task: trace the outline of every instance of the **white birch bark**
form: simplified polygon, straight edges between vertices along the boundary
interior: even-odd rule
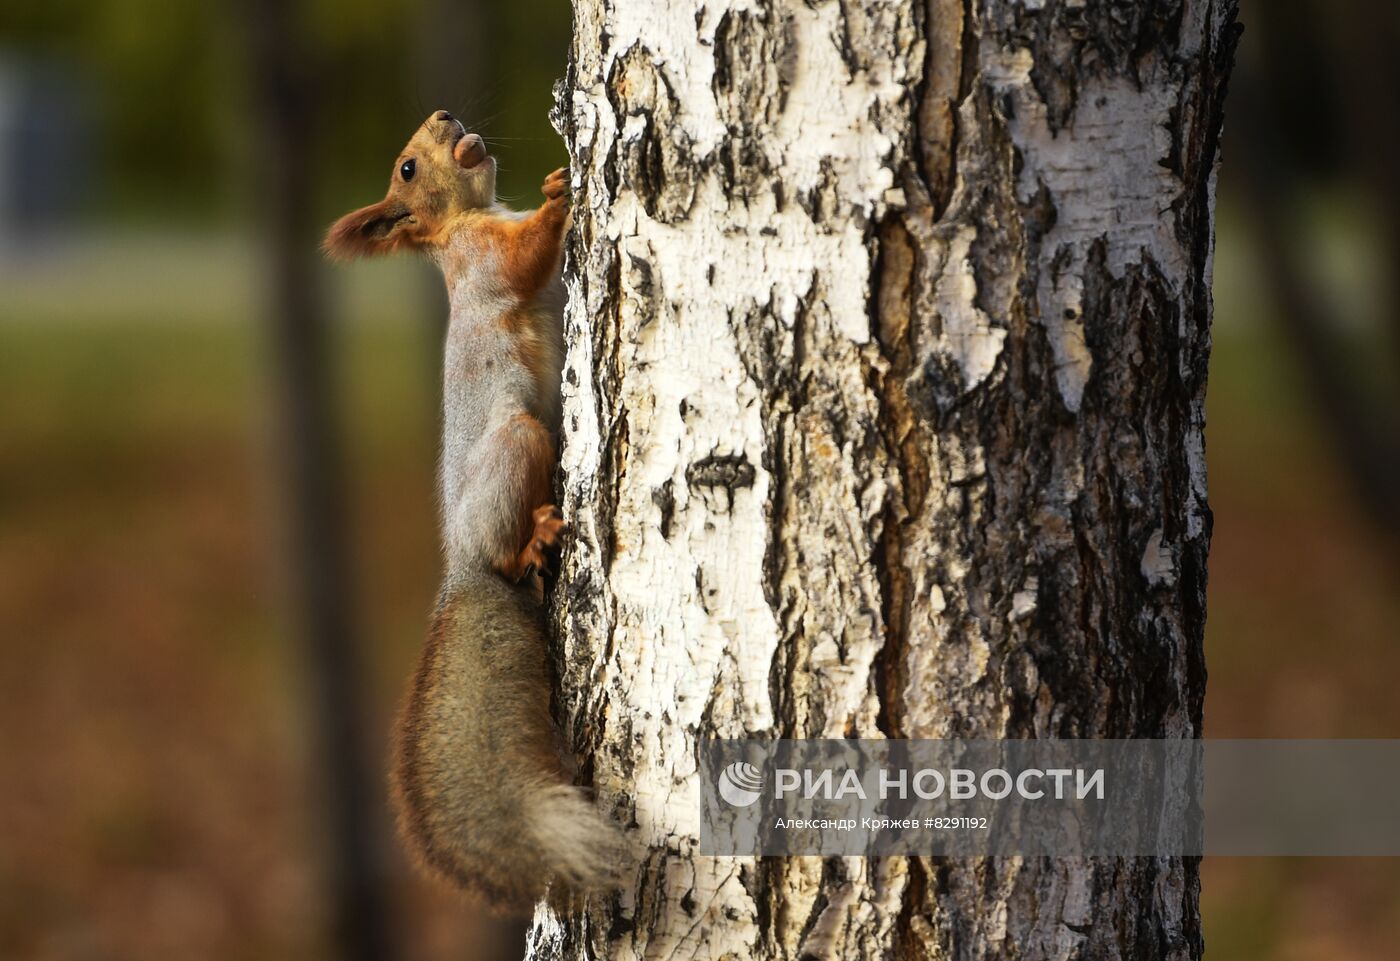
[[[1233,0],[1127,3],[1086,0],[705,0],[576,0],[573,60],[558,112],[574,158],[575,228],[570,249],[562,504],[576,531],[555,596],[561,719],[603,806],[637,837],[642,857],[622,895],[575,915],[538,914],[531,958],[1197,958],[1200,954],[1196,864],[1188,860],[715,859],[698,857],[697,741],[709,737],[1187,737],[1200,735],[1205,565],[1209,537],[1201,427],[1209,332],[1213,183],[1222,101],[1235,38]]]

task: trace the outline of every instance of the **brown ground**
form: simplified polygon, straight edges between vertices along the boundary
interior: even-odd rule
[[[319,798],[309,772],[297,650],[288,641],[266,437],[269,393],[252,335],[232,321],[187,326],[132,320],[94,325],[0,325],[0,625],[5,643],[0,688],[0,959],[314,958],[326,956],[324,917],[315,857]],[[1219,335],[1211,394],[1209,450],[1216,537],[1212,559],[1207,732],[1212,736],[1394,736],[1400,729],[1396,591],[1288,380],[1286,364],[1255,334]],[[366,628],[371,730],[382,731],[417,647],[436,576],[431,487],[432,380],[424,331],[354,327],[344,368],[358,574],[355,607]],[[1391,860],[1210,860],[1203,871],[1209,958],[1343,961],[1391,957],[1400,933],[1400,866]],[[449,898],[423,889],[391,846],[404,955],[420,959],[485,957],[478,919]]]

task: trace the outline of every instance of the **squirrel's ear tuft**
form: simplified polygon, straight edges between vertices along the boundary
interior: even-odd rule
[[[331,226],[322,245],[324,252],[333,259],[348,260],[358,257],[387,254],[411,245],[409,241],[409,229],[416,224],[416,219],[406,206],[386,200],[343,216]]]

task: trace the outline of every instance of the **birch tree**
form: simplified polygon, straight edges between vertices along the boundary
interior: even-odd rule
[[[1206,561],[1210,530],[1202,438],[1209,337],[1214,185],[1225,88],[1237,32],[1234,0],[868,0],[575,0],[572,61],[556,114],[573,156],[575,225],[570,244],[561,503],[575,531],[554,596],[560,720],[601,803],[639,843],[623,894],[568,915],[540,909],[531,938],[531,958],[1071,958],[1187,959],[1201,956],[1197,865],[1192,859],[724,859],[698,856],[697,743],[708,737],[1197,737],[1201,734]]]

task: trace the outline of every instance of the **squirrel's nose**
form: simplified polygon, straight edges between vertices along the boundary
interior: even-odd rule
[[[454,120],[453,114],[445,110],[439,110],[434,115],[433,119],[440,122],[450,122]]]

